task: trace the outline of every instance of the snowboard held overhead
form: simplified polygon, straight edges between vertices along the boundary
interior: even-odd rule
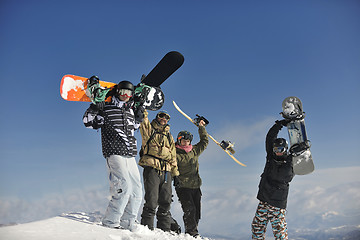
[[[213,137],[209,134],[207,135],[230,156],[234,161],[240,165],[245,167],[246,165],[236,159],[233,155],[235,152],[233,148],[234,144],[233,144],[229,141],[222,141],[221,143],[219,142]],[[197,118],[193,119],[189,117],[186,113],[181,110],[177,104],[173,100],[173,104],[176,109],[185,117],[190,121],[196,125],[198,125],[198,123],[200,120],[204,120],[207,125],[210,122],[203,117],[198,115],[197,114]]]
[[[282,108],[283,112],[280,114],[285,118],[291,121],[287,124],[287,128],[290,142],[290,152],[293,156],[293,165],[294,173],[298,175],[305,175],[310,173],[314,171],[314,165],[310,149],[311,145],[307,137],[305,125],[305,113],[303,112],[303,108],[301,100],[295,96],[291,96],[286,98],[282,103]]]
[[[181,67],[184,61],[184,57],[180,52],[172,51],[167,53],[151,71],[148,75],[143,75],[140,83],[135,87],[134,95],[135,107],[141,105],[145,107],[146,109],[154,111],[159,109],[163,106],[165,98],[160,86],[163,82],[171,76],[175,71]],[[116,89],[116,84],[111,82],[101,81],[96,75],[89,78],[87,78],[69,74],[62,77],[60,88],[60,94],[62,98],[68,101],[76,101],[91,102],[95,103],[103,101],[110,102],[112,90]]]

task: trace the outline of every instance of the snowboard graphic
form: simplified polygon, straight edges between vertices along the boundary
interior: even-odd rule
[[[159,87],[170,76],[179,68],[181,67],[184,61],[184,57],[180,52],[173,51],[166,54],[147,76],[143,75],[141,82],[136,87],[134,94],[134,99],[137,106],[141,105],[145,106],[146,109],[155,111],[159,109],[163,106],[165,98],[163,93]],[[95,92],[106,97],[105,101],[109,102],[112,99],[106,94],[115,88],[117,84],[104,81],[99,81],[95,84],[89,83],[89,79],[87,78],[69,74],[64,76],[61,81],[60,88],[60,94],[62,98],[69,101],[96,102],[96,98],[94,96],[94,92]]]
[[[88,78],[83,77],[74,75],[64,75],[61,81],[60,88],[60,94],[62,98],[68,101],[74,101],[91,102],[91,100],[87,93],[88,85]],[[103,81],[99,81],[100,86],[104,88],[108,88],[112,89],[116,84],[114,83]],[[109,102],[111,98],[107,98],[106,101]]]
[[[217,145],[221,147],[221,149],[225,151],[234,161],[240,165],[245,167],[246,165],[237,160],[233,155],[235,152],[233,148],[232,147],[234,146],[231,142],[227,141],[222,141],[221,143],[219,142],[209,134],[208,135]],[[173,104],[176,109],[184,116],[189,120],[196,125],[198,125],[198,124],[195,118],[194,120],[191,118],[179,108],[177,104],[173,100]],[[205,120],[208,124],[208,121],[202,117],[201,117],[197,115],[199,120]]]
[[[310,149],[311,145],[307,137],[305,125],[305,115],[303,111],[302,103],[300,99],[294,96],[292,96],[284,99],[282,103],[282,108],[283,112],[281,113],[284,118],[292,121],[287,124],[287,128],[290,142],[290,152],[293,156],[293,165],[294,173],[298,175],[305,175],[310,173],[314,171],[314,165]]]

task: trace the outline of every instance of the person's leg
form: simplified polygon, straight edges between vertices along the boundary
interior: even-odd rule
[[[277,208],[273,207],[270,212],[271,217],[270,220],[272,227],[272,229],[275,239],[280,240],[286,240],[288,239],[288,235],[287,226],[285,215],[286,215],[286,210],[284,209]]]
[[[258,206],[251,226],[252,226],[252,239],[260,240],[264,240],[265,239],[266,227],[268,223],[268,210],[266,204],[262,202],[260,202]]]
[[[157,213],[156,212],[157,218],[157,227],[163,230],[164,231],[170,231],[171,225],[171,217],[170,210],[172,199],[172,187],[171,182],[172,184],[170,172],[166,173],[168,174],[162,173],[160,176],[161,181],[159,191],[159,196],[158,203],[159,205]],[[167,179],[164,178],[167,177]]]
[[[128,157],[127,159],[127,163],[129,174],[129,180],[130,190],[130,195],[129,200],[126,206],[123,214],[121,218],[121,223],[120,223],[123,228],[129,229],[133,229],[134,225],[136,219],[141,205],[142,199],[142,188],[140,175],[138,167],[136,161],[134,157]]]
[[[121,156],[117,155],[113,155],[107,158],[107,166],[109,175],[110,187],[111,200],[110,200],[104,217],[102,222],[104,226],[113,227],[118,227],[120,224],[120,219],[124,212],[126,206],[130,197],[130,191],[129,183],[130,179],[128,169],[125,158]]]
[[[187,233],[193,236],[198,234],[197,225],[197,213],[196,208],[192,194],[192,189],[184,188],[179,188],[177,189],[176,189],[178,197],[180,201],[183,212],[183,218],[185,229],[185,233]]]
[[[145,202],[143,208],[143,210],[141,216],[141,224],[147,226],[148,226],[149,229],[153,230],[154,228],[154,218],[157,206],[158,206],[159,190],[160,181],[159,176],[157,170],[151,167],[145,167],[143,172],[143,176],[145,193],[145,198],[144,196]]]
[[[196,189],[194,189],[193,192],[193,197],[196,210],[196,215],[195,217],[197,225],[199,224],[199,220],[201,219],[201,200],[202,194],[200,188]]]

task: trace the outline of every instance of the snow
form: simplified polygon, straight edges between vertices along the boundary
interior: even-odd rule
[[[0,227],[0,233],[1,239],[12,240],[73,240],[140,240],[190,240],[201,239],[199,238],[194,238],[187,234],[183,233],[179,234],[164,232],[160,229],[150,230],[146,227],[139,224],[134,231],[119,229],[113,229],[101,226],[98,220],[100,220],[91,214],[79,213],[75,213],[71,214],[63,214],[60,216],[40,221],[17,225],[4,227]],[[201,238],[209,240],[208,238]]]

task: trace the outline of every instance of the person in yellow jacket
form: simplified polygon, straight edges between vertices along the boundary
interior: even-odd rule
[[[148,118],[148,112],[144,110],[144,119],[140,126],[140,130],[142,137],[142,146],[140,156],[139,165],[144,168],[143,175],[145,194],[145,201],[141,217],[141,224],[147,226],[150,230],[154,229],[154,218],[156,213],[157,221],[157,227],[165,231],[170,231],[170,227],[172,219],[170,212],[170,207],[172,200],[172,185],[171,187],[172,177],[179,176],[179,172],[177,166],[175,142],[170,132],[170,127],[168,123],[170,116],[167,112],[161,111],[157,114],[155,119],[150,122]]]

